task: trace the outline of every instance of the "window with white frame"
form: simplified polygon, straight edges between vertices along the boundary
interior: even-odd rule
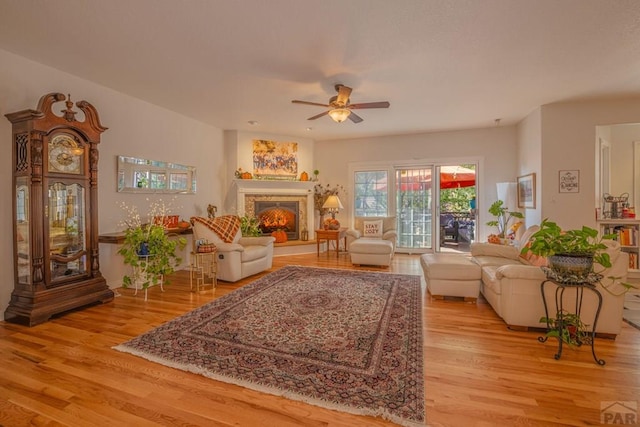
[[[355,216],[368,216],[372,217],[383,216],[388,216],[388,170],[371,170],[369,171],[360,171],[354,172],[354,205]]]

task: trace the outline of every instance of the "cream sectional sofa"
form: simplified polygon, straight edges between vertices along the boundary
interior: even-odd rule
[[[510,328],[519,329],[538,328],[546,326],[538,321],[545,313],[541,291],[541,284],[547,277],[539,266],[530,264],[520,256],[520,248],[486,243],[472,243],[471,248],[471,260],[481,267],[481,280],[480,291],[496,312]],[[628,254],[620,250],[619,244],[614,241],[607,241],[609,255],[613,264],[611,268],[602,272],[605,277],[596,285],[602,296],[602,306],[596,329],[599,334],[614,337],[621,331],[624,296],[615,296],[602,287],[602,283],[615,293],[621,293],[624,288],[618,283],[613,283],[611,276],[626,280],[628,265]],[[582,309],[583,322],[591,324],[597,305],[597,298],[590,292],[585,292]],[[555,317],[555,305],[552,287],[548,286],[547,301],[550,317]],[[536,229],[525,231],[525,239]],[[564,309],[570,309],[568,301]]]

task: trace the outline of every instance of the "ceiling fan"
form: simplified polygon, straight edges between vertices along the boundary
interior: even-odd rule
[[[387,108],[391,105],[388,101],[353,104],[350,103],[350,95],[353,89],[341,84],[336,84],[335,89],[339,95],[331,97],[328,104],[324,104],[297,100],[292,100],[292,103],[309,105],[327,107],[331,109],[311,117],[307,120],[314,120],[328,114],[333,120],[339,123],[343,122],[348,118],[355,123],[363,122],[363,119],[352,111],[355,109],[378,108]]]

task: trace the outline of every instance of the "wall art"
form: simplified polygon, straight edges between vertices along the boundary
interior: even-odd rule
[[[531,173],[517,178],[517,192],[518,208],[535,208],[536,206],[535,202],[536,192],[535,173]]]
[[[579,170],[559,170],[559,193],[579,193]]]

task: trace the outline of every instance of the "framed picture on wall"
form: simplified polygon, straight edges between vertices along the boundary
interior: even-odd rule
[[[525,175],[517,177],[517,199],[519,208],[535,208],[535,198],[536,194],[535,181],[535,173]]]
[[[579,193],[579,170],[559,170],[559,193]]]

